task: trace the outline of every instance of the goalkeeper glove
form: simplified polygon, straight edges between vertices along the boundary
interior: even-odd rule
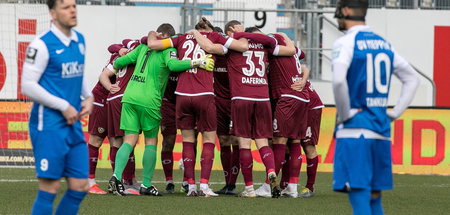
[[[201,58],[197,59],[191,60],[191,65],[193,68],[198,67],[206,70],[210,72],[213,71],[214,67],[214,61],[211,54],[207,54],[209,55],[203,55]]]

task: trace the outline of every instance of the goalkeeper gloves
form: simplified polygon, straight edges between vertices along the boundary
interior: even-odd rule
[[[213,71],[214,67],[214,61],[211,54],[207,54],[209,55],[204,55],[200,58],[198,59],[191,60],[191,66],[194,68],[198,67],[206,70],[210,72]]]

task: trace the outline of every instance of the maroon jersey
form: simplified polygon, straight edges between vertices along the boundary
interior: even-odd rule
[[[177,103],[176,102],[176,98],[175,91],[177,87],[178,79],[178,75],[181,73],[173,72],[172,72],[169,77],[164,94],[163,99],[173,104]]]
[[[115,83],[120,87],[119,91],[113,94],[108,94],[108,96],[107,100],[109,101],[117,98],[121,98],[122,97],[128,83],[133,73],[135,68],[135,64],[130,64],[125,67],[121,68],[122,69],[116,71],[116,81]],[[137,40],[133,41],[129,40],[131,41],[127,41],[127,45],[128,51],[129,52],[133,50],[140,44]],[[107,68],[114,72],[114,68],[113,65],[115,60],[119,57],[119,53],[114,53],[112,56]],[[124,42],[126,41],[125,39]]]
[[[308,81],[305,87],[309,92],[310,98],[310,104],[309,102],[308,107],[310,110],[314,109],[323,108],[324,106],[319,96],[315,90],[313,88],[309,81]]]
[[[96,95],[100,95],[104,98],[101,99],[106,99],[109,93],[109,91],[105,88],[103,86],[99,80],[96,85],[94,87],[92,91],[93,94]],[[111,62],[116,59],[116,56],[112,55],[111,56],[108,62],[105,67],[106,68],[111,69],[109,70],[114,71],[114,69],[110,70],[112,69],[108,67]],[[116,77],[111,75],[110,80],[111,83],[115,83],[116,79]],[[113,46],[112,44],[111,46]]]
[[[269,75],[271,90],[271,94],[272,98],[277,99],[283,96],[291,97],[305,102],[309,102],[309,94],[306,88],[301,92],[296,91],[291,88],[291,85],[298,80],[302,80],[303,76],[301,68],[301,64],[299,58],[301,51],[300,49],[296,48],[297,51],[295,55],[287,57],[278,57],[273,55],[269,56]],[[274,34],[275,38],[280,45],[284,45],[284,38],[278,34]]]
[[[230,83],[231,95],[232,99],[257,100],[269,100],[268,83],[266,71],[268,64],[268,53],[274,53],[276,49],[273,47],[274,40],[265,35],[259,34],[251,34],[251,36],[244,36],[248,38],[249,46],[249,50],[242,53],[240,52],[230,51],[227,62]],[[237,38],[236,33],[235,38]]]
[[[187,70],[179,75],[179,81],[175,93],[179,95],[196,96],[201,95],[205,95],[209,94],[214,95],[213,80],[213,74],[203,69],[197,68]],[[198,45],[193,35],[189,35],[185,34],[185,35],[171,37],[170,39],[172,46],[177,49],[179,58],[181,60],[186,60],[197,59],[204,55],[205,55],[205,51]],[[227,39],[223,37],[223,36],[216,32],[206,33],[202,32],[200,33],[206,37],[214,43],[220,44],[227,48],[231,42],[232,38]]]
[[[222,98],[227,99],[231,99],[230,94],[229,79],[227,69],[227,57],[225,56],[221,56],[217,55],[216,58],[214,70],[213,74],[214,78],[214,91],[216,96]]]

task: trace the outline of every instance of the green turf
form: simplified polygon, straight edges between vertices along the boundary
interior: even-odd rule
[[[192,198],[180,193],[166,195],[162,197],[138,196],[131,196],[121,197],[110,195],[88,195],[81,205],[80,214],[228,214],[344,214],[351,214],[351,209],[345,194],[331,192],[332,173],[318,173],[315,187],[317,196],[307,199],[270,199],[260,198],[246,199],[229,196],[222,196],[214,198]],[[450,214],[450,177],[444,176],[394,175],[394,191],[387,191],[383,193],[383,205],[386,214]],[[18,169],[0,168],[0,214],[29,214],[37,191],[37,182],[34,175],[34,169]],[[219,171],[212,171],[211,180],[213,190],[217,190],[223,187],[223,173]],[[107,181],[111,175],[111,171],[107,169],[98,169],[97,178],[100,182],[100,187],[106,190]],[[164,179],[162,170],[156,170],[153,180],[156,187],[162,192],[165,187]],[[176,191],[180,189],[181,170],[174,170],[174,176],[176,183]],[[255,184],[263,183],[264,172],[254,172]],[[65,190],[66,184],[62,183],[62,188],[55,201],[57,203]],[[237,190],[241,191],[243,187],[241,175],[238,180]],[[142,170],[137,170],[137,177],[140,181],[142,177]],[[305,181],[306,174],[302,171],[300,183]],[[196,176],[199,177],[200,173],[196,171]]]

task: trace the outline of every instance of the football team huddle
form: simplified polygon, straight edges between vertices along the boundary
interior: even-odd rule
[[[100,146],[107,136],[110,143],[110,157],[113,174],[108,183],[108,191],[116,195],[162,195],[151,183],[156,163],[157,152],[156,147],[159,128],[163,137],[160,157],[166,180],[165,194],[175,193],[173,177],[173,152],[178,128],[181,132],[182,142],[182,164],[185,168],[181,191],[190,196],[212,197],[224,194],[245,197],[310,197],[314,195],[314,186],[318,162],[315,146],[318,141],[323,104],[308,80],[310,70],[300,63],[306,55],[283,33],[265,34],[255,27],[245,28],[239,21],[233,20],[227,23],[224,28],[214,27],[204,16],[193,29],[183,34],[176,34],[172,25],[165,23],[139,40],[124,39],[121,44],[114,44],[108,47],[111,56],[92,92],[95,100],[93,110],[89,118],[89,177],[90,193],[106,194],[95,181],[95,173]],[[220,155],[226,185],[220,190],[214,192],[208,185],[213,162],[217,135],[220,146]],[[253,139],[267,172],[265,182],[259,189],[254,189],[252,176],[253,160],[251,149]],[[138,184],[135,178],[135,160],[133,150],[138,141],[140,132],[145,136],[145,147],[142,160],[143,170],[142,184]],[[198,191],[195,179],[196,147],[198,133],[202,134],[201,168],[200,185]],[[302,147],[306,156],[307,170],[307,181],[299,193],[297,188],[302,159]],[[240,193],[236,193],[236,181],[240,170],[246,187]]]

